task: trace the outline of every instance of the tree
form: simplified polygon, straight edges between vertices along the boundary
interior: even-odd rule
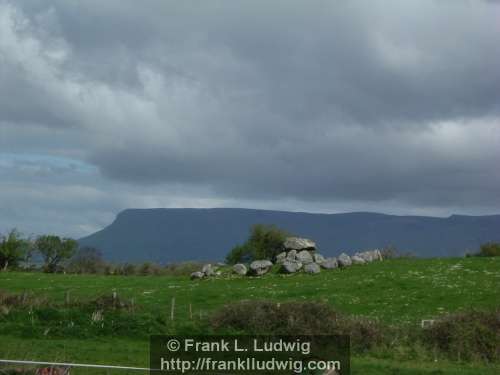
[[[25,260],[29,253],[31,245],[29,240],[23,239],[21,233],[16,230],[17,229],[12,229],[8,234],[0,237],[0,270],[5,270],[9,267],[14,267],[18,266],[19,262]]]
[[[78,247],[77,241],[69,238],[65,238],[61,239],[59,236],[51,235],[42,235],[44,236],[39,236],[35,242],[35,247],[42,256],[44,260],[44,268],[45,272],[56,272],[59,268],[61,262],[70,258],[74,255]]]
[[[75,255],[71,259],[67,267],[69,272],[76,273],[84,273],[93,274],[104,273],[106,267],[106,263],[103,259],[101,251],[95,248],[91,247],[83,247],[77,251]]]
[[[255,224],[252,228],[249,238],[243,245],[239,245],[233,248],[226,258],[226,261],[230,264],[241,262],[248,262],[259,259],[274,259],[276,255],[283,251],[283,244],[285,240],[290,234],[272,225]]]
[[[485,243],[480,246],[479,256],[490,257],[500,256],[500,243],[488,242],[489,243]]]

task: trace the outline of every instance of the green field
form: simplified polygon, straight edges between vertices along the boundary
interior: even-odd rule
[[[311,300],[327,302],[341,312],[376,319],[388,325],[419,326],[421,319],[432,319],[447,313],[473,308],[492,309],[499,307],[500,295],[500,258],[453,258],[449,259],[397,259],[339,270],[324,271],[318,275],[282,275],[274,273],[259,278],[239,277],[224,274],[220,277],[192,282],[186,277],[148,276],[106,276],[0,272],[0,289],[12,293],[30,292],[55,303],[83,302],[116,292],[122,299],[133,300],[141,319],[160,319],[168,328],[168,332],[177,333],[203,332],[206,317],[226,303],[249,299],[262,299],[278,301],[298,301]],[[92,336],[66,330],[63,336],[44,331],[43,321],[34,321],[21,314],[14,318],[0,315],[0,357],[5,358],[51,360],[147,366],[148,362],[147,331],[143,335],[127,332]],[[476,363],[471,365],[443,360],[424,362],[410,355],[394,353],[392,357],[366,355],[353,357],[353,374],[500,374],[500,367]],[[175,302],[174,321],[170,320],[172,298]],[[69,318],[62,314],[60,318],[62,324]],[[94,371],[77,373],[98,373]]]

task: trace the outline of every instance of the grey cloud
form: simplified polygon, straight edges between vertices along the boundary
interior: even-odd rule
[[[199,193],[208,202],[289,207],[369,207],[386,212],[389,203],[396,210],[443,212],[459,209],[463,212],[489,212],[500,209],[500,151],[500,47],[498,41],[500,6],[491,2],[418,1],[406,2],[319,1],[310,3],[283,1],[150,2],[116,1],[0,1],[0,129],[2,149],[10,152],[46,154],[74,158],[95,166],[100,172],[96,189],[107,197],[111,186],[128,192],[106,212],[132,205],[141,189],[151,188],[152,202],[168,204],[157,197],[174,186],[191,191],[193,201]],[[76,174],[58,180],[60,185],[91,185]],[[14,174],[12,178],[35,184],[40,178]],[[42,190],[51,185],[45,179]]]

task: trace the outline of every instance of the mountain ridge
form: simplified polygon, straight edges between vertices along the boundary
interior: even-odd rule
[[[123,262],[132,261],[146,261],[167,262],[187,260],[222,260],[232,247],[245,241],[253,224],[273,224],[296,235],[313,238],[318,244],[319,251],[328,256],[333,256],[345,251],[349,253],[368,248],[380,248],[391,245],[401,250],[410,251],[421,257],[440,256],[462,256],[468,251],[475,251],[481,243],[500,240],[500,215],[475,216],[454,214],[447,217],[435,217],[411,215],[393,215],[373,212],[315,213],[236,208],[162,208],[140,209],[126,209],[118,213],[114,221],[105,228],[79,240],[80,245],[99,248],[107,259]]]

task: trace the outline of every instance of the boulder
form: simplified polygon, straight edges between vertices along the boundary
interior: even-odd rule
[[[313,256],[313,258],[314,262],[320,264],[324,262],[325,260],[326,259],[322,255],[318,253],[314,253]]]
[[[342,253],[337,259],[339,267],[348,267],[352,265],[352,262],[350,256],[344,253]]]
[[[191,280],[200,279],[204,278],[205,276],[206,275],[202,272],[198,271],[196,272],[192,272],[190,276]]]
[[[201,272],[207,276],[211,276],[215,275],[216,268],[215,268],[210,264],[205,264],[202,268]]]
[[[298,271],[302,268],[302,263],[299,262],[294,260],[285,260],[282,264],[282,271],[286,273],[294,273]]]
[[[355,256],[356,256],[363,259],[366,262],[372,262],[374,259],[374,257],[371,251],[366,251],[364,252],[360,252],[355,254]]]
[[[286,258],[289,260],[296,260],[297,252],[297,250],[291,250],[287,252],[287,254]]]
[[[273,265],[271,261],[267,260],[255,260],[257,261],[253,261],[250,265],[250,269],[252,273],[253,274],[258,276],[267,273]]]
[[[320,273],[321,270],[319,265],[316,263],[309,263],[304,266],[304,272],[314,274]]]
[[[352,264],[365,264],[367,263],[362,257],[355,255],[351,257]]]
[[[279,254],[276,257],[276,262],[274,263],[278,264],[282,264],[285,260],[287,256],[287,253],[285,252],[283,252]]]
[[[313,262],[313,258],[309,251],[305,250],[301,250],[303,251],[298,252],[296,256],[296,259],[300,262],[304,264],[312,263]]]
[[[233,272],[239,275],[246,275],[248,270],[247,271],[247,267],[244,264],[238,263],[239,264],[235,264],[232,268]]]
[[[288,250],[315,250],[316,246],[315,242],[311,240],[306,238],[292,237],[287,237],[284,243],[284,248]]]
[[[338,267],[338,263],[336,258],[334,257],[332,258],[327,258],[319,265],[325,269],[334,269]]]

